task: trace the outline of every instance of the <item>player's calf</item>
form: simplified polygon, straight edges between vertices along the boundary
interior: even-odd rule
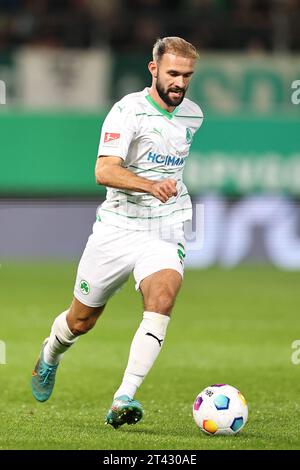
[[[104,307],[94,308],[85,306],[76,299],[74,299],[69,311],[65,311],[56,318],[52,326],[50,336],[45,341],[38,360],[32,373],[32,392],[35,398],[41,402],[48,400],[52,393],[54,386],[56,373],[58,365],[64,354],[76,341],[79,335],[85,333],[95,325],[96,321]]]

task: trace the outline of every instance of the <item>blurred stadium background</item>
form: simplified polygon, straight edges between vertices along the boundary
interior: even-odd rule
[[[141,89],[151,82],[146,66],[151,56],[151,47],[156,37],[166,35],[181,35],[197,45],[202,55],[188,95],[202,106],[206,120],[194,142],[192,154],[185,171],[185,180],[195,200],[205,201],[205,239],[202,251],[188,254],[187,265],[205,267],[216,264],[234,266],[248,260],[264,260],[286,269],[300,269],[299,206],[297,199],[300,193],[300,105],[292,104],[293,82],[300,78],[300,0],[175,0],[171,3],[161,0],[0,0],[0,79],[6,84],[6,104],[0,104],[0,129],[2,169],[0,173],[1,234],[0,245],[0,258],[37,257],[58,257],[75,258],[80,255],[95,215],[95,207],[104,196],[104,189],[94,184],[94,163],[102,120],[113,102],[127,93]]]
[[[0,0],[0,301],[1,317],[0,338],[7,344],[7,367],[0,364],[3,423],[10,423],[0,429],[0,448],[266,448],[299,448],[299,378],[290,358],[292,342],[299,336],[299,273],[287,270],[300,271],[300,82],[300,0],[28,0]],[[110,302],[110,315],[104,317],[102,328],[93,330],[66,359],[55,398],[41,410],[33,405],[27,378],[41,342],[47,333],[53,317],[66,308],[71,298],[76,266],[94,222],[96,207],[105,197],[105,189],[94,183],[94,166],[102,122],[112,103],[125,94],[142,89],[151,83],[147,67],[155,38],[168,35],[181,35],[199,48],[201,58],[188,95],[202,107],[206,119],[195,139],[185,172],[185,181],[193,197],[193,204],[204,203],[204,242],[201,250],[192,251],[187,243],[187,278],[176,308],[181,311],[171,329],[167,348],[140,392],[150,411],[139,435],[127,431],[112,441],[110,430],[101,428],[95,417],[105,412],[125,365],[130,340],[139,320],[138,297],[126,288]],[[198,440],[191,419],[191,401],[203,387],[215,382],[226,382],[239,387],[250,401],[252,421],[239,441]],[[168,414],[168,422],[158,424],[156,413]],[[177,414],[168,413],[171,399]],[[160,388],[160,396],[154,393],[155,384]],[[99,361],[100,349],[106,361]]]

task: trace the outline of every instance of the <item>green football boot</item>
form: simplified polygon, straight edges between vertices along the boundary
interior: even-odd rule
[[[32,372],[31,387],[32,385],[32,393],[36,400],[40,402],[43,402],[49,399],[52,393],[55,382],[55,377],[57,369],[59,364],[54,365],[50,365],[45,362],[43,356],[43,351],[48,341],[48,337],[44,342],[40,355],[33,371]]]
[[[126,395],[123,395],[114,399],[111,407],[106,417],[105,424],[109,424],[116,429],[122,425],[126,423],[130,425],[136,424],[143,416],[143,409],[140,403],[130,398]]]

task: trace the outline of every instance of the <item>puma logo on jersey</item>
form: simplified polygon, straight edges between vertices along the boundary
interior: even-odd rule
[[[163,339],[159,340],[156,336],[149,332],[147,332],[146,335],[149,336],[153,337],[154,338],[158,341],[160,348],[161,346],[162,341],[163,343]]]
[[[163,129],[153,128],[154,129],[150,132],[156,134],[163,138],[163,133],[162,135]]]

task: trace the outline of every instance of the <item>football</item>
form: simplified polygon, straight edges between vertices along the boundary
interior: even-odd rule
[[[227,384],[214,384],[204,389],[196,398],[193,405],[193,417],[198,427],[204,432],[210,435],[232,435],[238,433],[244,426],[248,418],[248,408],[246,400],[239,390],[234,387]]]

